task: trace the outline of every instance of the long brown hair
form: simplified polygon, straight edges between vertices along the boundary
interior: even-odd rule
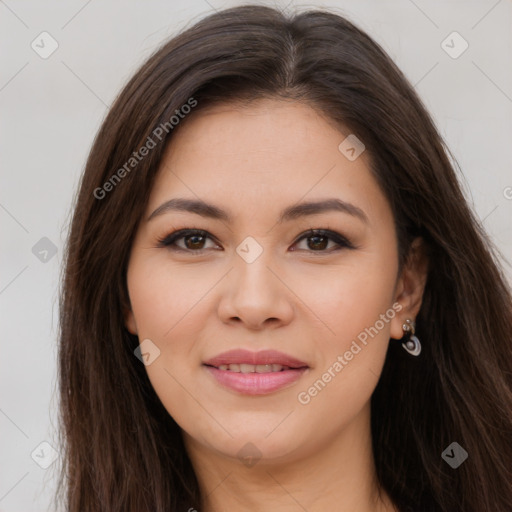
[[[501,269],[496,250],[465,201],[446,147],[414,89],[378,44],[342,16],[317,10],[288,16],[268,7],[242,6],[212,14],[163,45],[136,73],[115,101],[94,142],[77,194],[67,247],[60,302],[59,382],[63,463],[58,490],[69,512],[103,511],[164,512],[199,508],[201,501],[197,480],[183,445],[180,429],[157,398],[142,363],[133,354],[140,341],[124,328],[123,309],[129,302],[126,284],[126,270],[133,237],[143,213],[167,142],[187,119],[181,115],[178,124],[169,120],[195,101],[194,112],[210,104],[231,100],[277,97],[309,103],[362,140],[371,158],[371,170],[392,207],[397,229],[400,267],[406,259],[410,242],[416,236],[424,237],[431,263],[416,330],[424,348],[420,358],[412,358],[395,342],[391,342],[382,375],[372,398],[372,436],[378,480],[401,511],[511,512],[512,508],[512,297]],[[440,455],[454,441],[468,451],[468,460],[453,470]],[[130,159],[150,138],[156,143],[135,165]],[[155,138],[155,129],[165,126],[161,140]]]

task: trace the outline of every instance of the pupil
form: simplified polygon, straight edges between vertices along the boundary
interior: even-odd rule
[[[201,245],[201,241],[197,242],[192,242],[192,244],[190,243],[191,239],[201,239],[204,237],[201,235],[189,235],[187,238],[187,244],[186,244],[188,248],[200,248],[202,247],[197,247],[197,244]]]
[[[320,235],[315,235],[309,238],[311,239],[315,239],[318,241],[318,239],[324,240],[322,241],[325,243],[320,242],[320,246],[322,247],[318,247],[318,242],[316,242],[313,243],[314,246],[315,244],[317,249],[319,248],[324,249],[326,246],[326,239],[327,237]]]

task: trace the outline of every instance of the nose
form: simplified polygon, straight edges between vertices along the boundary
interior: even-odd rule
[[[219,316],[224,323],[241,323],[248,329],[257,331],[266,328],[277,328],[291,323],[294,313],[293,294],[286,282],[285,276],[269,258],[264,257],[265,251],[254,262],[248,263],[237,256],[232,269],[223,281],[222,295],[218,309]]]

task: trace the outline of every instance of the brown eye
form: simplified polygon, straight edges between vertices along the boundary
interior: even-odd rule
[[[211,236],[206,231],[194,229],[183,229],[174,232],[159,240],[157,244],[161,247],[166,247],[172,250],[190,252],[200,252],[209,248],[204,246],[208,240],[213,240]]]
[[[184,244],[187,249],[202,249],[205,241],[205,237],[203,235],[194,234],[190,235],[187,235],[181,238],[186,242]]]
[[[328,230],[319,229],[317,230],[311,230],[301,236],[295,243],[296,244],[306,239],[306,248],[301,250],[305,250],[311,252],[324,252],[329,253],[342,248],[354,248],[354,246],[344,237],[338,233]],[[325,250],[329,247],[329,242],[333,242],[335,244],[329,248],[332,250]]]
[[[321,249],[319,250],[324,249],[328,246],[329,238],[325,236],[317,235],[313,235],[315,236],[309,237],[306,239],[313,242],[309,245],[309,248],[316,250]]]

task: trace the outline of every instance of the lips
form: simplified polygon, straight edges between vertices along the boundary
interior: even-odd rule
[[[240,365],[244,364],[249,365],[280,365],[289,368],[295,369],[308,367],[307,363],[280,352],[272,350],[268,350],[257,352],[253,352],[246,350],[238,349],[222,353],[206,361],[204,365],[211,366],[218,368],[222,365]]]
[[[236,392],[249,395],[261,395],[273,392],[289,386],[297,381],[309,367],[306,363],[288,355],[277,351],[269,350],[254,352],[239,349],[223,353],[208,360],[203,363],[205,368],[219,384]]]

